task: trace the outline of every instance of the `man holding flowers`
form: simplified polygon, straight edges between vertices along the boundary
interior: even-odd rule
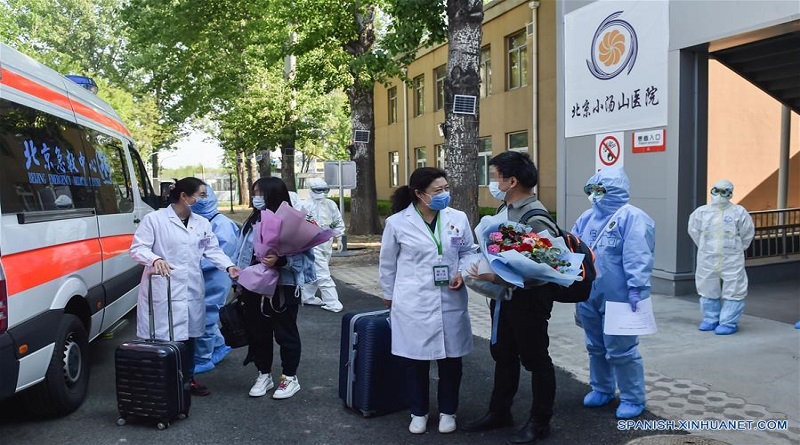
[[[492,317],[492,342],[489,350],[496,363],[493,387],[488,412],[479,419],[467,423],[462,427],[466,431],[484,431],[513,426],[510,408],[519,385],[520,363],[531,373],[532,405],[529,418],[523,427],[509,440],[509,444],[530,444],[549,436],[556,386],[555,372],[548,350],[549,345],[548,324],[553,304],[551,287],[540,281],[525,282],[525,287],[514,289],[511,300],[500,302],[492,299],[490,306]],[[520,221],[526,213],[534,209],[545,209],[532,190],[538,181],[538,172],[530,157],[524,153],[509,151],[494,156],[489,162],[491,176],[490,191],[495,198],[505,201],[509,221],[520,222],[532,228],[534,234],[546,230],[554,236],[559,232],[552,222],[545,217],[534,217],[527,221]],[[484,273],[476,278],[503,284],[502,280],[493,273]],[[477,275],[477,270],[473,267],[471,275]]]

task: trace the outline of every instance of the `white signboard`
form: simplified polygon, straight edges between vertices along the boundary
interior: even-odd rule
[[[600,0],[565,15],[565,138],[612,131],[667,126],[667,81],[669,29],[668,1],[630,1]]]
[[[596,135],[595,154],[595,170],[599,171],[606,167],[616,166],[623,167],[624,154],[625,150],[624,141],[624,132],[614,133]]]
[[[329,186],[333,188],[340,188],[340,168],[341,170],[341,188],[346,189],[356,189],[356,163],[353,161],[324,161],[324,179]]]

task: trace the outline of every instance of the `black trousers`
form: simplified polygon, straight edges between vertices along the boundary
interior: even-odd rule
[[[462,359],[458,357],[437,360],[439,382],[437,394],[439,412],[445,414],[455,414],[458,406],[459,398],[459,391],[462,375]],[[429,413],[430,369],[431,360],[417,360],[405,358],[409,381],[410,413],[417,416],[423,416]]]
[[[297,325],[298,305],[294,303],[295,286],[278,286],[273,301],[276,306],[280,300],[284,303],[284,307],[273,307],[269,299],[244,289],[240,298],[244,307],[244,319],[249,337],[249,347],[245,365],[252,361],[261,373],[270,373],[273,363],[273,340],[279,344],[282,369],[283,374],[289,376],[296,376],[301,354],[301,342]],[[283,299],[278,298],[278,292],[283,294]]]
[[[496,363],[494,381],[489,410],[499,412],[510,410],[519,385],[520,371],[520,363],[531,373],[532,405],[530,414],[535,423],[547,424],[552,418],[556,387],[555,371],[548,350],[549,345],[548,324],[552,309],[553,302],[546,287],[537,289],[516,291],[510,301],[502,301],[497,328],[497,342],[489,347],[491,354]],[[493,299],[490,306],[493,314],[496,303]]]
[[[193,380],[194,376],[195,358],[194,354],[195,350],[195,344],[196,338],[192,337],[181,341],[186,347],[187,351],[187,354],[190,359],[189,368],[189,379]]]

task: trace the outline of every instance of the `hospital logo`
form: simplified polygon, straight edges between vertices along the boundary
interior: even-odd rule
[[[638,38],[635,30],[631,24],[618,18],[624,11],[617,11],[605,18],[595,31],[591,44],[591,57],[587,61],[587,67],[593,76],[601,80],[608,80],[615,77],[627,69],[628,75],[633,68],[636,61],[638,50]]]

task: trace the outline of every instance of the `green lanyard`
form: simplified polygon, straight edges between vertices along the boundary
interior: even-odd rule
[[[441,218],[438,217],[440,216],[437,212],[436,220],[437,218],[436,225],[437,231],[439,238],[439,240],[431,229],[430,225],[425,222],[422,214],[418,208],[414,206],[415,209],[422,219],[432,238],[437,248],[437,251],[440,258],[442,257],[442,250],[441,235],[440,222]]]

